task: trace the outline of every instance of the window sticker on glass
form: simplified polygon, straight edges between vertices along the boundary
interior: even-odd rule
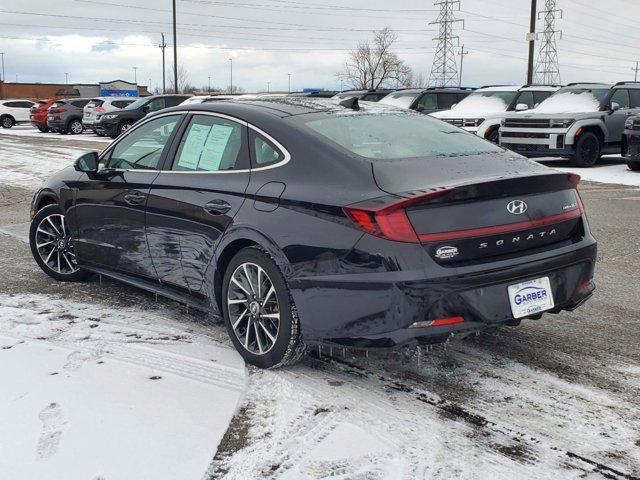
[[[218,124],[212,126],[204,146],[202,157],[198,168],[210,171],[215,171],[220,169],[220,164],[228,144],[229,140],[234,129],[233,127],[225,125],[216,125]]]
[[[220,164],[231,135],[233,131],[233,127],[224,125],[205,125],[194,123],[190,128],[179,158],[178,165],[181,169],[194,170],[216,171],[219,170]]]

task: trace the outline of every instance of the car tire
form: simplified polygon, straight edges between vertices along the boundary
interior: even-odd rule
[[[601,156],[601,146],[598,138],[593,132],[585,132],[579,137],[574,154],[571,158],[571,164],[578,167],[591,167],[595,165]]]
[[[640,158],[638,158],[634,160],[628,160],[627,163],[629,170],[636,171],[640,171]]]
[[[64,214],[58,204],[51,204],[39,210],[32,220],[29,233],[29,241],[32,254],[37,263],[44,273],[59,281],[75,282],[84,280],[89,277],[90,273],[79,268],[76,263],[72,239],[67,227]]]
[[[8,129],[12,128],[15,124],[15,122],[14,118],[9,115],[6,115],[0,118],[0,126],[2,126],[2,128]]]
[[[118,136],[129,129],[133,124],[133,122],[127,121],[123,121],[118,125],[117,134]]]
[[[69,133],[74,134],[74,135],[83,133],[84,129],[84,125],[83,127],[81,120],[72,120],[67,126],[66,131]]]
[[[43,127],[39,125],[38,124],[37,129],[42,133],[46,133],[50,130],[49,129],[48,127]]]
[[[284,277],[276,264],[265,251],[257,247],[248,247],[236,254],[228,265],[223,279],[221,305],[224,318],[228,333],[235,347],[246,362],[260,368],[276,368],[293,364],[299,360],[305,349],[296,308]]]

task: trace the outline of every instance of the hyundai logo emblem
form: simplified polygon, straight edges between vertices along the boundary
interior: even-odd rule
[[[507,206],[507,208],[508,212],[514,215],[519,215],[523,214],[527,211],[528,207],[526,203],[524,201],[520,200],[515,200],[510,202]]]

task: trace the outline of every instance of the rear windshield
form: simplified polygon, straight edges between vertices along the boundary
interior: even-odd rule
[[[314,131],[357,155],[371,159],[393,159],[423,157],[467,155],[502,151],[499,147],[461,129],[427,116],[400,112],[372,114],[349,114],[335,115],[315,120],[306,121],[306,125]]]
[[[389,105],[395,106],[403,108],[409,108],[421,92],[419,91],[401,91],[392,93],[381,99],[379,103]]]
[[[610,90],[606,88],[598,89],[572,88],[564,88],[555,93],[540,104],[534,111],[536,113],[585,113],[598,111],[602,102],[603,102]]]

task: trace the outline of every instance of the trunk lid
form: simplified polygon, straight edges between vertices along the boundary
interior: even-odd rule
[[[397,197],[419,199],[406,205],[405,213],[419,240],[431,257],[440,264],[453,266],[463,263],[488,261],[498,256],[516,255],[521,252],[547,248],[551,245],[579,241],[585,233],[582,219],[583,209],[576,187],[579,177],[550,169],[525,159],[508,155],[478,155],[468,157],[404,160],[396,162],[373,162],[373,171],[376,182],[381,190]],[[418,201],[421,196],[442,188],[451,190],[447,193],[425,202]]]

